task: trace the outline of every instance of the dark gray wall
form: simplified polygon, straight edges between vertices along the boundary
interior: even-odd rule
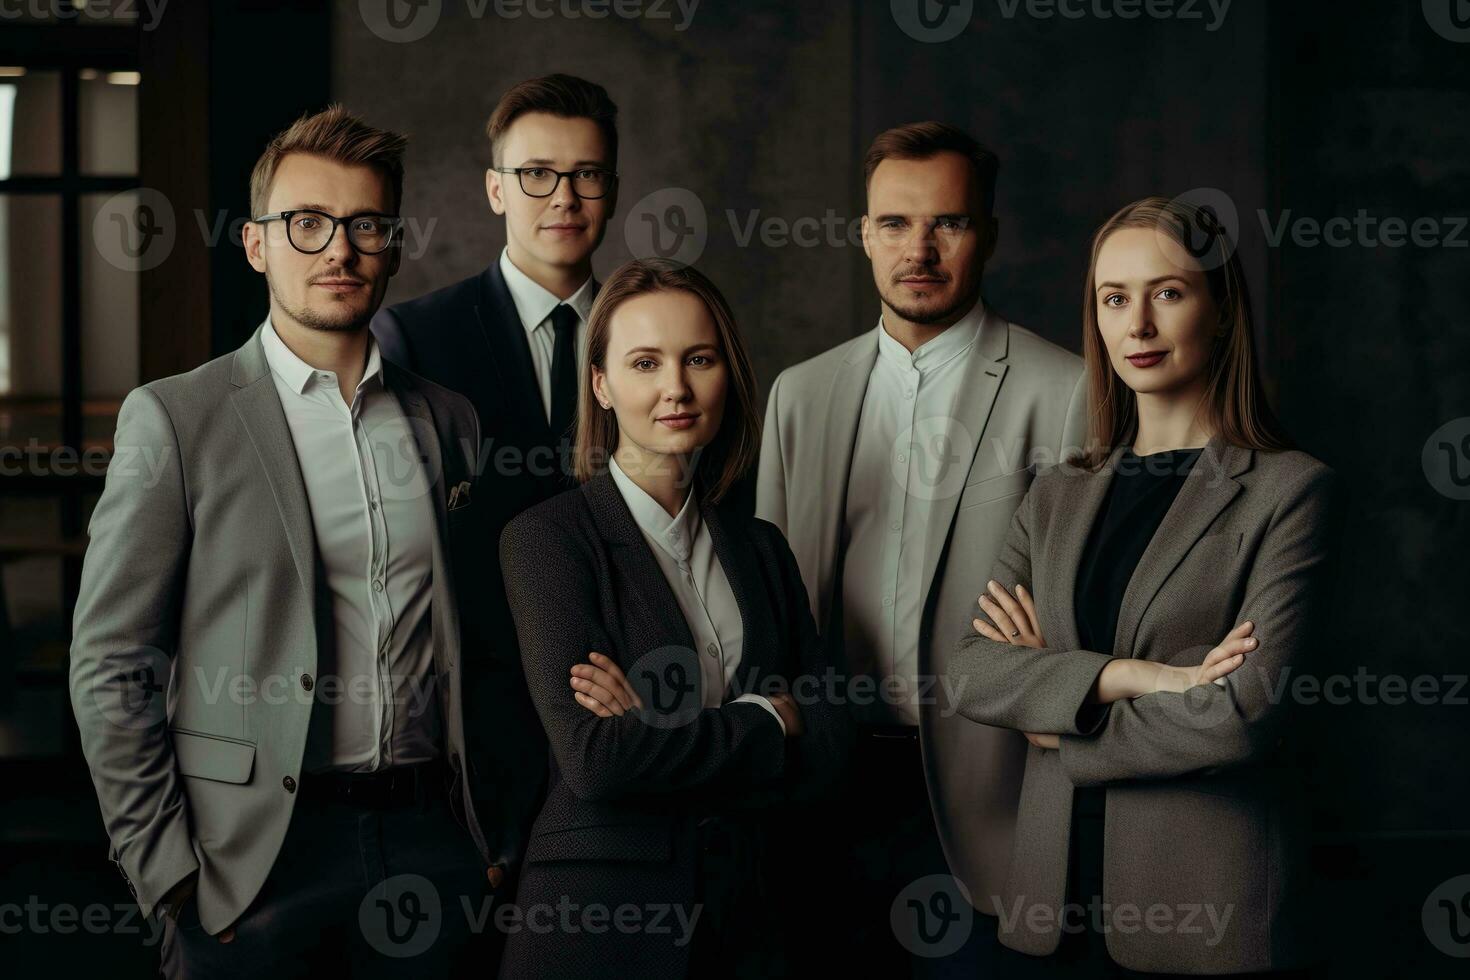
[[[1078,351],[1080,291],[1091,231],[1117,207],[1142,195],[1204,189],[1233,208],[1256,303],[1266,380],[1294,437],[1346,476],[1349,520],[1340,566],[1343,584],[1325,673],[1440,677],[1446,687],[1464,671],[1463,562],[1468,504],[1435,491],[1419,462],[1426,438],[1440,424],[1468,415],[1466,376],[1467,251],[1450,248],[1323,247],[1266,240],[1284,217],[1465,215],[1470,173],[1470,46],[1435,33],[1419,3],[1369,5],[1348,15],[1331,2],[1232,2],[1222,23],[1204,0],[1187,6],[1198,18],[1098,17],[1121,3],[1070,3],[1084,17],[1063,17],[1052,5],[980,0],[954,7],[964,27],[948,41],[917,40],[910,3],[703,2],[684,31],[669,20],[503,17],[472,17],[467,0],[443,0],[440,20],[422,40],[394,44],[368,28],[357,3],[340,4],[334,24],[333,94],[374,121],[412,134],[406,213],[437,224],[395,283],[389,300],[403,299],[476,272],[498,253],[504,234],[483,200],[484,122],[499,93],[520,78],[562,69],[604,82],[622,109],[622,203],[596,267],[603,274],[631,255],[626,223],[641,227],[640,199],[676,187],[694,192],[709,236],[698,263],[731,297],[765,384],[782,368],[872,326],[878,311],[867,263],[856,244],[740,244],[730,221],[823,219],[830,208],[842,224],[862,213],[861,153],[877,131],[901,122],[934,117],[964,126],[1000,152],[1001,247],[987,274],[987,300],[1012,319]],[[1325,826],[1349,834],[1466,835],[1467,784],[1444,770],[1466,756],[1465,707],[1369,704],[1354,702],[1303,711],[1319,751],[1307,781],[1320,790]]]

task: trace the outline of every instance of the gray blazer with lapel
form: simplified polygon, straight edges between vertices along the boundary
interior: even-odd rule
[[[1304,666],[1325,597],[1334,472],[1302,451],[1260,452],[1224,444],[1217,436],[1206,446],[1143,555],[1124,593],[1113,651],[1079,650],[1073,589],[1084,545],[1100,510],[1122,447],[1096,473],[1064,464],[1039,475],[1016,514],[992,577],[1010,588],[1023,583],[1035,596],[1046,648],[1038,650],[988,640],[972,630],[957,648],[949,669],[966,680],[960,711],[976,721],[1023,731],[1061,734],[1060,751],[1029,747],[1014,855],[1000,904],[1004,944],[1040,956],[1056,950],[1066,883],[1073,786],[1106,786],[1104,902],[1115,909],[1167,907],[1177,928],[1163,929],[1118,926],[1106,936],[1109,953],[1122,967],[1147,972],[1224,974],[1293,968],[1310,955],[1304,927],[1301,817],[1289,759],[1288,705],[1281,685]],[[1158,693],[1101,707],[1085,703],[1098,674],[1112,656],[1196,666],[1237,623],[1252,620],[1259,646],[1221,686],[1206,685],[1184,694]]]
[[[199,918],[207,932],[216,933],[239,916],[265,882],[291,819],[314,695],[307,693],[332,621],[328,596],[321,584],[309,505],[292,439],[257,330],[243,347],[187,373],[146,384],[130,393],[119,412],[113,460],[91,522],[71,645],[70,695],[115,860],[146,915],[172,885],[197,869]],[[479,442],[474,413],[466,399],[384,361],[386,386],[397,393],[428,469],[439,531],[432,546],[434,660],[448,762],[459,773],[451,790],[456,813],[487,862],[505,860],[493,825],[484,834],[467,789],[460,673],[460,626],[451,567],[466,508],[447,511],[448,489],[474,477]]]
[[[1063,458],[1063,448],[1080,446],[1085,435],[1085,378],[1081,359],[987,309],[953,415],[971,441],[957,445],[956,473],[941,475],[926,548],[923,588],[927,598],[920,626],[919,674],[943,681],[956,640],[966,632],[1014,512],[1037,469]],[[847,485],[867,381],[877,356],[877,328],[780,374],[770,390],[759,472],[757,514],[783,530],[799,563],[817,621],[838,661],[856,673],[871,668],[843,654],[838,586]],[[988,897],[998,891],[1008,865],[1027,742],[1015,732],[976,724],[957,713],[954,699],[937,683],[920,712],[921,745],[929,794],[948,865],[981,911],[994,913]]]

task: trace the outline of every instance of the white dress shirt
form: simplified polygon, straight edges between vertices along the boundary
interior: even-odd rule
[[[300,464],[333,616],[335,649],[328,643],[319,648],[312,717],[303,767],[307,771],[366,771],[430,760],[436,756],[440,725],[431,640],[432,547],[437,528],[430,491],[411,429],[395,394],[387,389],[377,342],[370,336],[367,366],[350,406],[343,401],[336,373],[312,368],[287,347],[267,317],[261,339]]]
[[[872,664],[880,682],[873,706],[856,706],[856,713],[870,723],[919,724],[918,652],[920,623],[925,600],[922,589],[927,531],[934,503],[953,457],[953,410],[985,311],[979,300],[972,312],[911,353],[888,333],[880,317],[877,358],[870,374],[862,407],[847,490],[844,531],[846,544],[842,583],[845,646],[853,662]]]
[[[700,666],[704,707],[720,707],[725,701],[725,693],[740,664],[743,650],[743,626],[739,606],[701,518],[695,495],[690,492],[679,514],[671,519],[663,507],[630,479],[614,458],[610,467],[612,478],[670,586],[694,640]],[[785,734],[785,723],[769,700],[761,695],[743,694],[731,701],[759,703],[776,718]]]
[[[516,267],[510,259],[506,248],[500,258],[500,268],[523,326],[526,331],[545,414],[550,422],[552,402],[551,378],[555,340],[555,331],[550,318],[555,307],[564,302],[576,312],[579,318],[575,339],[579,379],[585,367],[587,321],[594,298],[591,275],[565,302],[559,299]]]

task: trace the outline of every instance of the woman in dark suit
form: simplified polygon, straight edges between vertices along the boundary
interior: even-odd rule
[[[1084,343],[1092,400],[1090,453],[1039,474],[1019,508],[974,626],[957,651],[967,718],[1026,733],[1029,750],[1000,930],[1005,945],[1037,956],[1049,976],[1261,973],[1299,968],[1307,962],[1301,809],[1292,768],[1286,683],[1307,657],[1325,598],[1332,470],[1289,447],[1260,392],[1254,362],[1249,298],[1239,259],[1222,233],[1200,255],[1184,230],[1210,227],[1190,205],[1150,197],[1121,209],[1096,234],[1085,288]]]
[[[517,900],[526,927],[510,931],[502,972],[505,977],[705,977],[758,971],[770,933],[759,894],[759,814],[821,786],[843,762],[850,733],[844,707],[815,697],[811,683],[828,671],[795,560],[777,528],[728,507],[726,494],[756,458],[760,430],[752,371],[728,306],[713,285],[694,269],[635,260],[606,281],[589,318],[587,363],[575,447],[579,487],[530,510],[511,523],[501,539],[501,559],[531,694],[551,745],[549,789],[525,856]]]

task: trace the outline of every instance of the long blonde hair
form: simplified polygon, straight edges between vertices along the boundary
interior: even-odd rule
[[[1199,259],[1224,330],[1216,340],[1208,362],[1205,407],[1208,420],[1225,443],[1266,451],[1280,451],[1293,446],[1268,405],[1260,384],[1255,355],[1251,302],[1242,264],[1225,230],[1213,226],[1209,248]],[[1188,251],[1187,229],[1212,226],[1198,207],[1182,200],[1151,196],[1124,206],[1095,232],[1083,292],[1083,348],[1089,387],[1089,446],[1074,462],[1095,470],[1105,462],[1116,447],[1135,438],[1138,424],[1136,395],[1112,367],[1097,319],[1095,283],[1099,255],[1103,244],[1116,230],[1141,227],[1166,234]]]

